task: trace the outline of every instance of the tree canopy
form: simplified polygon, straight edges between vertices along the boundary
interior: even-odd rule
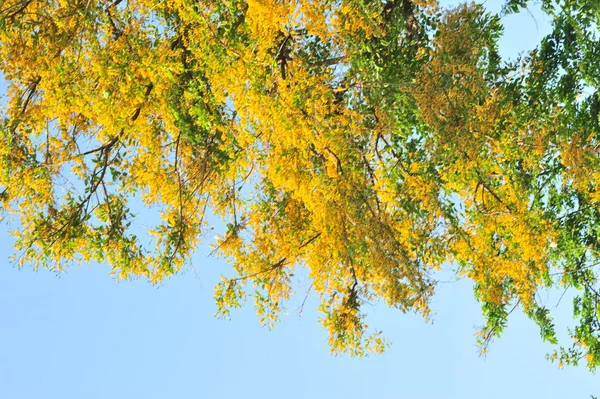
[[[222,279],[214,294],[221,315],[252,297],[261,323],[272,326],[295,290],[291,280],[297,269],[305,269],[320,307],[332,350],[357,355],[385,348],[380,332],[365,325],[365,302],[378,302],[427,317],[439,270],[446,269],[472,281],[486,321],[478,336],[482,347],[501,333],[511,312],[521,310],[539,325],[542,338],[557,344],[551,314],[538,293],[553,287],[574,290],[572,343],[567,342],[550,357],[561,364],[585,362],[591,370],[600,365],[600,128],[599,124],[600,44],[598,36],[600,5],[597,1],[543,0],[540,6],[553,20],[552,32],[532,51],[515,60],[502,60],[497,49],[503,30],[501,17],[474,3],[445,9],[434,0],[221,0],[5,0],[0,7],[0,69],[9,86],[0,124],[0,215],[14,227],[17,264],[61,270],[74,262],[107,261],[118,278],[140,276],[156,283],[182,269],[212,226],[207,217],[218,216],[226,227],[213,243],[215,252],[231,262],[236,275]],[[151,228],[135,217],[141,206],[157,208],[161,219]],[[508,0],[502,13],[523,12],[528,0]]]

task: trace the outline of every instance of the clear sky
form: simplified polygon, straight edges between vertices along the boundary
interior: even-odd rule
[[[420,318],[377,306],[368,311],[373,314],[371,324],[383,329],[392,346],[385,354],[359,359],[329,355],[326,331],[319,326],[314,297],[309,297],[301,318],[295,309],[302,301],[308,282],[298,281],[298,295],[274,330],[261,329],[251,306],[234,313],[231,321],[216,319],[212,296],[219,274],[231,272],[222,260],[208,257],[209,247],[203,247],[194,259],[194,265],[156,288],[144,281],[114,282],[106,266],[97,264],[73,268],[63,274],[14,268],[7,259],[12,250],[6,226],[0,224],[0,399],[241,398],[421,398],[425,399],[516,398],[589,398],[590,394],[600,395],[600,376],[589,373],[584,367],[559,369],[543,357],[553,346],[541,342],[536,326],[520,314],[513,315],[502,338],[493,343],[486,358],[479,357],[475,343],[475,326],[483,322],[468,282],[441,282],[433,303],[435,315],[433,324],[426,324]],[[533,10],[505,20],[507,34],[502,42],[503,55],[510,56],[534,46],[548,28],[545,19]],[[565,298],[555,310],[556,295],[550,295],[548,305],[560,315],[556,323],[562,326],[569,320],[570,302]],[[493,9],[497,4],[485,4]]]

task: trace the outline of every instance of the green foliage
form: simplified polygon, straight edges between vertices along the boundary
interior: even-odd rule
[[[0,8],[0,69],[9,82],[7,107],[2,111],[0,158],[0,213],[19,222],[14,232],[20,264],[61,270],[73,262],[108,261],[117,277],[143,276],[155,284],[184,267],[209,229],[206,216],[220,217],[225,229],[214,244],[215,253],[230,261],[237,276],[222,279],[214,291],[219,314],[228,315],[251,298],[263,326],[273,326],[293,294],[296,268],[306,268],[333,351],[360,355],[383,350],[387,344],[380,332],[367,326],[365,303],[378,302],[428,318],[438,270],[449,268],[472,281],[486,321],[477,337],[483,349],[508,326],[510,313],[521,310],[539,326],[542,340],[558,344],[551,308],[540,300],[540,291],[559,288],[575,291],[573,341],[549,357],[561,365],[585,362],[592,371],[600,364],[600,298],[598,284],[600,213],[600,44],[598,37],[600,7],[596,1],[542,1],[542,8],[552,19],[552,30],[533,51],[514,61],[502,60],[497,47],[503,32],[502,19],[476,3],[443,10],[434,0],[359,0],[296,2],[237,0],[210,2],[127,0],[87,2],[8,0]],[[160,212],[160,222],[148,229],[150,244],[136,235],[135,200]],[[502,13],[521,13],[530,3],[525,0],[508,0]]]

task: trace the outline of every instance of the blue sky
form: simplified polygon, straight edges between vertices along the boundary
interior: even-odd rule
[[[435,313],[433,324],[426,324],[420,318],[377,306],[368,311],[373,315],[371,324],[383,329],[392,346],[385,354],[362,359],[329,355],[326,331],[319,326],[314,297],[309,297],[301,318],[295,310],[302,301],[308,282],[298,281],[298,295],[288,307],[288,313],[273,331],[260,327],[251,307],[233,313],[232,321],[216,319],[212,296],[219,274],[231,272],[222,260],[208,257],[209,247],[203,247],[193,260],[194,265],[156,288],[141,280],[114,282],[106,266],[96,264],[73,268],[61,275],[46,271],[33,272],[30,268],[16,269],[7,259],[12,251],[6,225],[1,225],[0,233],[0,398],[12,399],[125,398],[412,398],[589,398],[589,394],[600,395],[600,378],[582,367],[561,369],[543,359],[552,346],[541,342],[536,326],[520,314],[512,315],[504,336],[493,344],[486,359],[478,356],[474,334],[482,319],[469,282],[442,282],[432,304]],[[505,19],[507,34],[502,42],[502,53],[511,56],[534,45],[548,28],[543,17],[533,10],[539,29],[529,13]],[[569,321],[570,301],[564,298],[557,311],[557,325],[563,326]],[[558,300],[553,292],[548,299],[550,308]]]

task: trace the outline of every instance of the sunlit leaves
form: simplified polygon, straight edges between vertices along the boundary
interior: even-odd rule
[[[584,358],[591,369],[600,363],[597,282],[599,205],[598,168],[598,70],[597,9],[545,2],[542,7],[554,17],[554,30],[536,49],[517,61],[502,62],[496,48],[502,32],[501,18],[472,3],[444,11],[435,1],[390,0],[385,2],[361,0],[294,2],[267,0],[209,2],[136,0],[82,2],[11,0],[0,6],[0,67],[10,86],[2,121],[0,196],[3,216],[15,219],[19,263],[61,270],[72,262],[108,261],[117,277],[141,276],[156,283],[184,268],[208,229],[206,216],[218,216],[224,224],[213,250],[232,264],[235,275],[222,280],[214,290],[219,314],[225,315],[251,298],[262,325],[273,326],[294,295],[296,274],[309,276],[310,292],[317,297],[332,351],[360,355],[386,347],[379,331],[367,326],[369,304],[380,303],[429,318],[437,271],[447,267],[472,280],[486,321],[478,336],[483,348],[506,327],[511,311],[522,310],[539,325],[543,340],[557,342],[551,313],[538,292],[558,284],[583,291],[575,303],[574,347],[555,354],[562,363],[576,363]],[[141,206],[156,210],[156,218],[142,222],[135,216]],[[508,1],[504,12],[517,12],[525,2]]]

